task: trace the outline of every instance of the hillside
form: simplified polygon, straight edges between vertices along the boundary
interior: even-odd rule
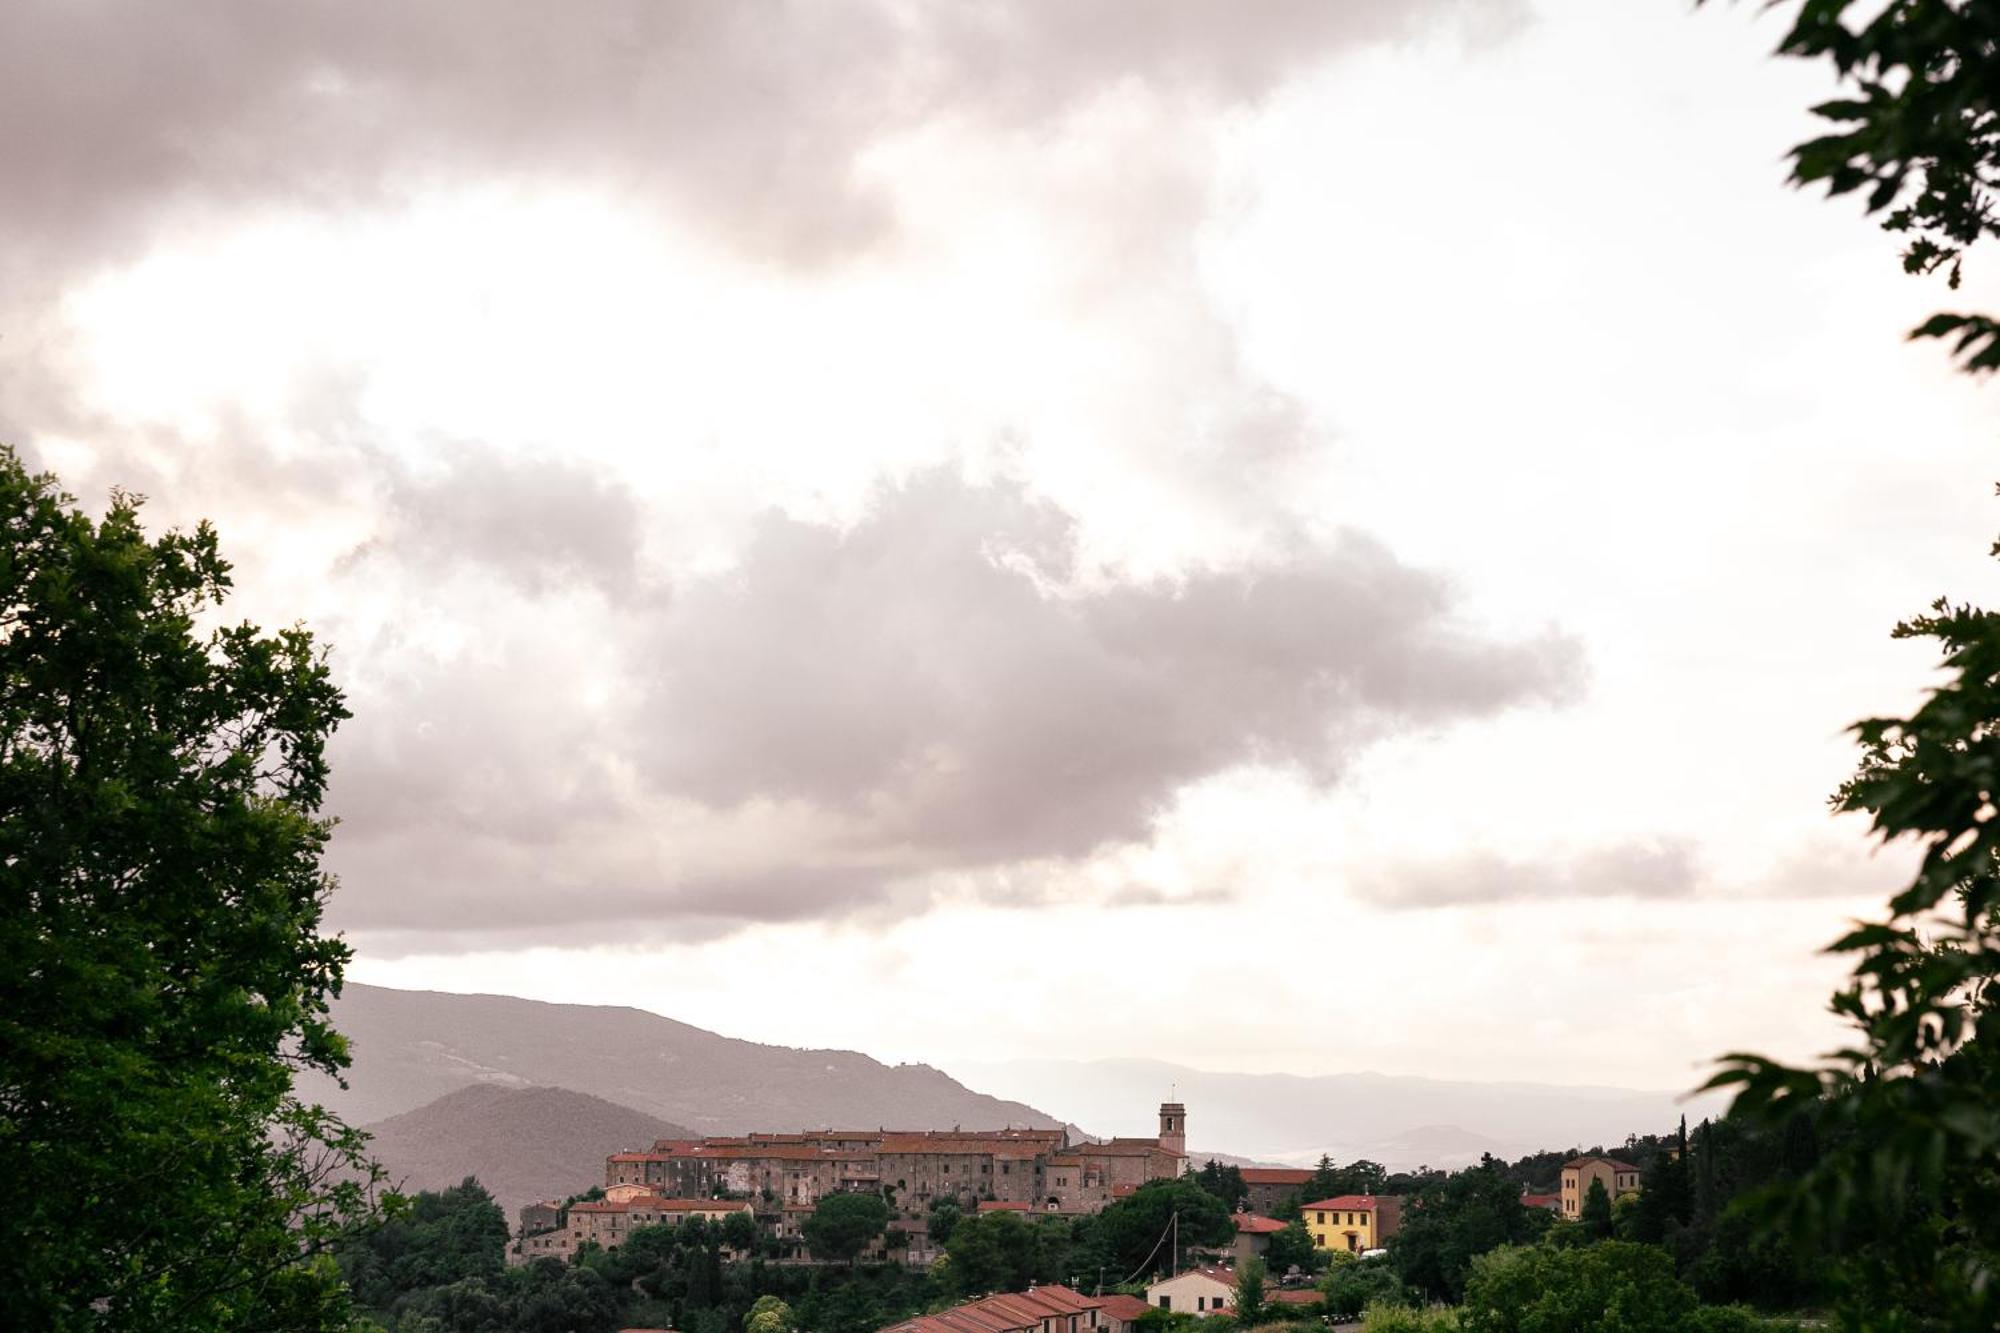
[[[354,1059],[344,1091],[325,1078],[301,1079],[300,1092],[359,1124],[385,1120],[473,1085],[567,1088],[663,1119],[701,1134],[824,1127],[1052,1127],[1060,1123],[1030,1106],[976,1093],[925,1064],[889,1066],[856,1052],[770,1046],[726,1037],[640,1010],[622,1007],[551,1004],[511,997],[394,990],[349,983],[334,1007],[333,1022],[351,1041]]]
[[[476,1175],[506,1211],[511,1226],[520,1207],[539,1198],[560,1197],[603,1183],[604,1159],[609,1153],[648,1146],[657,1138],[686,1136],[684,1127],[595,1097],[558,1087],[509,1088],[494,1084],[473,1084],[400,1115],[364,1127],[374,1137],[369,1151],[388,1171],[391,1182],[407,1190],[444,1188]]]
[[[1360,1073],[1311,1076],[1214,1072],[1148,1060],[953,1062],[956,1073],[998,1093],[1029,1099],[1075,1121],[1093,1125],[1138,1100],[1161,1097],[1171,1087],[1188,1106],[1189,1132],[1199,1143],[1220,1144],[1264,1162],[1310,1165],[1323,1153],[1340,1163],[1366,1157],[1394,1168],[1455,1167],[1476,1162],[1483,1151],[1510,1158],[1537,1150],[1616,1145],[1630,1133],[1667,1131],[1685,1110],[1691,1120],[1719,1112],[1725,1101],[1716,1095],[1682,1101],[1675,1093],[1612,1088],[1459,1081]]]

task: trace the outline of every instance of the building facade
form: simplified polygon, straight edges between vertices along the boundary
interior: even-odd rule
[[[1307,1203],[1302,1206],[1304,1224],[1316,1248],[1353,1253],[1358,1253],[1382,1247],[1399,1227],[1401,1199],[1395,1196],[1345,1195]]]
[[[1247,1206],[1251,1212],[1268,1216],[1275,1214],[1288,1198],[1303,1198],[1302,1192],[1314,1173],[1305,1168],[1278,1168],[1244,1167],[1239,1170],[1247,1191]]]
[[[1579,1220],[1593,1180],[1602,1182],[1608,1197],[1614,1201],[1622,1195],[1639,1191],[1641,1187],[1639,1167],[1608,1156],[1592,1154],[1579,1157],[1565,1163],[1561,1171],[1560,1190],[1560,1215],[1569,1220]]]
[[[1226,1269],[1197,1268],[1151,1284],[1147,1290],[1147,1302],[1158,1309],[1170,1312],[1203,1315],[1217,1313],[1231,1308],[1235,1301],[1235,1274]]]

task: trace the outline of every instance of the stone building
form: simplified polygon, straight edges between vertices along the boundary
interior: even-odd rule
[[[1267,1216],[1274,1215],[1288,1198],[1296,1198],[1303,1203],[1303,1190],[1313,1176],[1313,1171],[1303,1168],[1280,1168],[1244,1167],[1239,1170],[1247,1191],[1247,1206],[1251,1212]]]
[[[752,1214],[749,1203],[733,1200],[668,1198],[655,1195],[638,1195],[620,1199],[604,1199],[573,1203],[560,1211],[554,1228],[526,1232],[530,1211],[547,1208],[553,1205],[532,1205],[521,1213],[525,1232],[506,1255],[510,1265],[547,1257],[569,1260],[582,1245],[593,1242],[607,1250],[617,1248],[632,1231],[644,1226],[675,1225],[691,1217],[699,1217],[711,1223],[719,1223],[734,1213]]]
[[[1160,1106],[1158,1138],[1072,1144],[1062,1129],[1009,1129],[989,1131],[819,1131],[659,1141],[648,1151],[612,1153],[606,1164],[606,1188],[633,1186],[676,1197],[730,1195],[750,1200],[761,1217],[786,1209],[809,1208],[827,1194],[844,1191],[882,1192],[899,1211],[922,1212],[937,1198],[951,1196],[970,1208],[982,1199],[1021,1203],[1040,1211],[1093,1212],[1146,1181],[1179,1176],[1185,1167],[1185,1108],[1177,1102]]]

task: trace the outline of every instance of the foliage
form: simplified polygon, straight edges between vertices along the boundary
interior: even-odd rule
[[[1211,1157],[1194,1176],[1194,1180],[1202,1188],[1217,1198],[1232,1212],[1248,1200],[1248,1190],[1239,1168],[1232,1165],[1226,1166]]]
[[[1293,1220],[1283,1230],[1270,1235],[1264,1256],[1268,1269],[1283,1275],[1295,1267],[1302,1273],[1313,1273],[1324,1267],[1333,1256],[1331,1252],[1315,1246],[1310,1233],[1301,1220]]]
[[[1487,1156],[1478,1167],[1467,1168],[1425,1189],[1404,1204],[1400,1230],[1389,1241],[1390,1258],[1404,1284],[1427,1299],[1456,1300],[1461,1295],[1474,1258],[1501,1245],[1527,1243],[1541,1234],[1551,1220],[1543,1209],[1527,1209],[1520,1203],[1519,1192],[1498,1161]]]
[[[1460,1325],[1471,1333],[1687,1333],[1698,1304],[1694,1292],[1676,1278],[1670,1255],[1656,1247],[1614,1241],[1581,1247],[1504,1247],[1475,1259],[1467,1284]]]
[[[319,862],[331,825],[318,814],[326,784],[325,741],[347,712],[309,633],[298,626],[267,636],[248,624],[208,626],[232,586],[211,527],[147,538],[137,497],[115,493],[102,521],[90,519],[48,476],[30,476],[11,451],[0,450],[0,1170],[9,1199],[0,1216],[0,1325],[21,1328],[317,1328],[345,1321],[345,1294],[326,1249],[373,1211],[359,1134],[290,1095],[295,1069],[338,1074],[348,1053],[326,1017],[350,951],[319,931],[329,881]]]
[[[400,1296],[421,1288],[448,1285],[467,1279],[490,1278],[501,1273],[509,1231],[502,1211],[476,1179],[468,1178],[458,1186],[439,1192],[421,1192],[379,1228],[344,1245],[339,1254],[340,1268],[356,1298],[365,1307],[387,1311]]]
[[[1400,1305],[1406,1303],[1403,1285],[1394,1267],[1379,1258],[1364,1260],[1348,1254],[1334,1255],[1327,1273],[1319,1284],[1325,1312],[1337,1320],[1352,1320],[1372,1306]]]
[[[1461,1327],[1457,1310],[1444,1307],[1420,1308],[1386,1304],[1368,1307],[1362,1321],[1362,1333],[1454,1333]]]
[[[1855,726],[1865,752],[1858,772],[1834,797],[1838,810],[1867,813],[1883,842],[1906,838],[1924,848],[1915,882],[1891,901],[1887,920],[1857,927],[1831,947],[1857,957],[1851,981],[1833,998],[1833,1009],[1855,1029],[1855,1042],[1816,1068],[1796,1068],[1757,1055],[1733,1054],[1710,1084],[1739,1089],[1731,1115],[1778,1129],[1799,1116],[1813,1116],[1829,1146],[1798,1179],[1766,1189],[1756,1203],[1761,1219],[1806,1247],[1829,1244],[1843,1250],[1841,1309],[1853,1323],[1901,1319],[1905,1328],[1992,1328],[2000,1319],[2000,989],[2000,826],[1992,800],[2000,763],[2000,615],[1939,602],[1932,613],[1897,627],[1897,637],[1930,637],[1942,644],[1949,677],[1906,719],[1871,719]]]
[[[796,1317],[788,1304],[775,1295],[764,1295],[757,1299],[743,1318],[741,1325],[745,1333],[792,1333],[797,1327]]]
[[[943,1194],[935,1197],[930,1203],[927,1218],[927,1232],[934,1244],[943,1245],[948,1241],[963,1214],[963,1210],[955,1195]]]
[[[1021,1289],[1041,1274],[1041,1250],[1035,1227],[1018,1213],[1005,1210],[962,1217],[946,1243],[949,1281],[956,1292],[966,1295]]]
[[[620,1291],[594,1270],[585,1266],[566,1266],[554,1259],[543,1259],[493,1278],[471,1278],[414,1293],[404,1303],[395,1325],[397,1333],[610,1333],[620,1325]]]
[[[1336,1167],[1328,1156],[1321,1155],[1313,1174],[1302,1188],[1301,1203],[1307,1203],[1347,1194],[1362,1194],[1381,1193],[1388,1190],[1389,1174],[1381,1164],[1364,1159],[1360,1159],[1343,1167]]]
[[[1265,1322],[1272,1313],[1272,1308],[1267,1304],[1265,1292],[1266,1269],[1262,1260],[1252,1258],[1239,1268],[1231,1302],[1233,1314],[1240,1325],[1247,1328]]]
[[[871,1241],[882,1234],[890,1219],[890,1209],[880,1195],[869,1193],[835,1193],[822,1198],[802,1226],[802,1233],[808,1248],[816,1259],[835,1262],[854,1262]]]
[[[1176,1258],[1161,1241],[1174,1217],[1178,1216],[1178,1264],[1186,1268],[1191,1248],[1224,1248],[1232,1243],[1236,1232],[1231,1213],[1220,1200],[1188,1179],[1149,1181],[1125,1198],[1107,1205],[1080,1234],[1079,1261],[1090,1268],[1102,1263],[1115,1280],[1157,1274],[1172,1266]]]
[[[1591,1240],[1603,1240],[1611,1237],[1614,1231],[1612,1202],[1601,1178],[1593,1177],[1580,1210],[1579,1222],[1586,1237]]]
[[[1878,6],[1847,0],[1803,0],[1778,51],[1789,57],[1828,61],[1845,85],[1842,95],[1812,108],[1829,130],[1792,150],[1794,184],[1824,183],[1831,196],[1860,192],[1867,212],[1881,215],[1883,229],[1908,237],[1902,256],[1905,271],[1920,275],[1943,270],[1953,291],[1960,285],[1964,250],[2000,230],[1991,193],[2000,174],[2000,12],[1982,0],[1891,0]],[[2000,324],[1982,314],[1936,314],[1910,333],[1913,338],[1950,338],[1966,369],[1981,373],[2000,367]],[[1866,15],[1850,25],[1850,11]]]

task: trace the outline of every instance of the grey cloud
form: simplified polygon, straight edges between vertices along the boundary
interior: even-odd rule
[[[1350,759],[1377,738],[1533,703],[1561,703],[1580,688],[1579,646],[1560,635],[1492,643],[1456,623],[1447,586],[1355,534],[1251,571],[1196,571],[1175,585],[1104,582],[1079,565],[1070,517],[1010,485],[975,486],[935,471],[882,491],[871,513],[847,530],[767,515],[729,573],[681,584],[579,651],[620,681],[606,709],[579,702],[573,651],[529,630],[465,663],[375,683],[355,701],[371,725],[336,758],[343,924],[356,929],[450,927],[472,904],[492,924],[853,915],[893,902],[919,908],[957,882],[984,897],[976,872],[1021,867],[987,886],[1000,900],[1048,894],[1042,880],[1101,847],[1141,841],[1183,785],[1244,764],[1292,768],[1319,784],[1337,783]]]
[[[1284,563],[1252,572],[1195,572],[1178,585],[1082,587],[1067,516],[1008,487],[971,488],[935,472],[884,494],[873,514],[847,534],[773,515],[761,525],[734,575],[679,595],[660,627],[642,730],[658,739],[646,767],[667,790],[717,804],[767,796],[811,800],[955,861],[1085,853],[1108,841],[1137,838],[1179,785],[1241,763],[1291,766],[1327,783],[1373,735],[1491,711],[1515,702],[1567,698],[1579,683],[1577,645],[1555,636],[1516,645],[1481,642],[1452,623],[1445,587],[1356,534],[1329,548],[1300,547]]]
[[[234,208],[274,196],[334,207],[377,201],[402,183],[475,175],[585,178],[625,190],[660,191],[718,222],[733,240],[799,258],[853,247],[887,226],[886,206],[857,179],[855,161],[871,142],[931,118],[959,116],[1020,128],[1050,124],[1082,99],[1127,80],[1164,86],[1180,97],[1255,99],[1289,74],[1346,46],[1405,35],[1464,15],[1489,28],[1520,8],[1458,0],[1239,0],[1120,0],[1097,4],[687,3],[617,0],[520,3],[190,0],[168,5],[19,0],[0,9],[0,188],[7,190],[9,229],[54,247],[132,243],[162,206]]]
[[[641,507],[630,491],[600,473],[561,459],[496,456],[462,445],[447,452],[441,466],[418,475],[406,467],[385,464],[384,530],[397,558],[431,569],[473,564],[492,570],[531,595],[588,585],[614,597],[629,597],[638,591],[643,518]],[[353,555],[362,561],[378,552],[373,545]]]
[[[1488,853],[1473,853],[1444,860],[1395,866],[1371,878],[1361,886],[1366,894],[1385,907],[1429,908],[1529,901],[1592,899],[1683,899],[1695,895],[1703,874],[1694,845],[1683,839],[1667,838],[1619,843],[1586,851],[1574,856],[1536,861],[1515,860]]]

